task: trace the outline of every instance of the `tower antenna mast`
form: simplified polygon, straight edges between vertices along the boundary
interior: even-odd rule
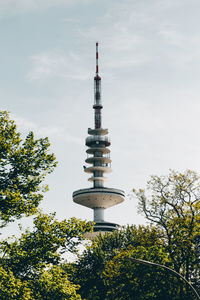
[[[98,60],[99,56],[98,51],[98,41],[96,44],[96,75],[94,78],[94,103],[93,107],[95,111],[95,129],[97,129],[101,128],[102,124],[101,109],[103,108],[101,100],[101,78],[99,75],[99,69]]]
[[[98,42],[96,42],[96,74],[97,76],[99,71],[98,62]]]

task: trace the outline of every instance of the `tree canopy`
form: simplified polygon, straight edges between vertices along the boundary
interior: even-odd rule
[[[24,141],[17,129],[15,122],[10,119],[8,112],[4,111],[0,111],[0,226],[3,227],[9,222],[22,217],[23,216],[28,216],[36,213],[39,204],[43,198],[43,193],[48,190],[48,185],[42,184],[47,174],[51,173],[56,165],[55,155],[49,152],[49,148],[50,144],[47,138],[35,139],[33,132],[29,132]]]
[[[82,299],[75,291],[80,288],[69,281],[67,273],[61,268],[62,256],[63,252],[67,253],[70,252],[76,254],[77,247],[84,238],[84,232],[91,231],[92,228],[90,223],[73,218],[69,220],[58,221],[54,215],[40,214],[34,218],[34,227],[32,231],[28,229],[22,234],[20,238],[8,239],[1,242],[0,247],[0,299],[45,299],[49,300],[56,299]],[[6,279],[9,275],[9,280]]]
[[[180,273],[188,280],[192,282],[196,285],[199,285],[200,279],[200,246],[199,242],[200,232],[200,177],[195,171],[188,170],[183,173],[172,171],[171,170],[168,176],[152,176],[150,180],[147,184],[146,190],[133,191],[139,201],[139,209],[152,224],[156,224],[163,234],[163,242],[169,254],[175,270]]]
[[[185,300],[194,299],[192,292],[190,291],[186,293],[186,284],[175,276],[161,268],[140,264],[135,261],[136,258],[157,262],[167,265],[169,262],[167,255],[168,254],[161,250],[156,245],[147,249],[144,247],[131,248],[121,252],[117,255],[107,264],[104,272],[104,276],[106,284],[109,287],[107,292],[106,299],[113,300],[117,299],[119,300],[128,299],[126,300],[136,299],[140,300],[161,299],[165,300],[170,299],[176,300],[178,299]]]
[[[76,255],[77,247],[84,238],[84,232],[90,232],[92,227],[90,223],[73,218],[72,219],[59,221],[55,218],[55,214],[48,215],[46,214],[38,214],[34,219],[34,228],[31,230],[27,229],[24,233],[22,233],[20,238],[8,239],[1,242],[0,249],[0,256],[1,254],[0,262],[3,267],[12,271],[14,275],[18,278],[25,280],[32,278],[42,269],[44,269],[50,265],[59,265],[62,260],[62,253],[70,252]]]
[[[144,258],[169,264],[168,256],[163,247],[159,230],[151,226],[130,226],[122,228],[120,231],[116,231],[111,234],[100,235],[93,243],[83,254],[74,266],[74,271],[72,275],[72,281],[80,285],[80,293],[83,298],[90,299],[115,299],[111,297],[113,286],[111,277],[113,276],[110,267],[116,259],[122,253],[128,249],[132,254],[139,258]],[[130,299],[125,297],[126,293],[122,293],[120,298],[114,298],[117,299],[123,299],[123,294],[126,299]],[[120,278],[126,281],[124,275],[119,273]],[[126,263],[126,273],[130,272]],[[127,287],[124,281],[123,285],[125,290]],[[134,276],[130,280],[133,284]],[[152,274],[151,273],[148,269],[148,274]],[[117,268],[117,263],[115,267]]]
[[[139,263],[134,259],[138,259],[156,263],[159,265],[163,265],[173,269],[173,263],[165,246],[162,233],[156,226],[129,226],[117,231],[103,236],[99,236],[74,265],[69,279],[80,286],[79,292],[82,297],[87,299],[102,300],[110,300],[135,299],[139,300],[148,299],[156,299],[191,300],[195,299],[192,289],[180,278],[162,268],[158,267],[145,265]],[[65,269],[68,270],[68,265]]]
[[[77,293],[79,286],[72,283],[68,280],[68,275],[60,266],[63,259],[62,254],[70,252],[76,254],[78,246],[84,238],[84,232],[92,231],[92,224],[75,218],[60,221],[56,219],[54,213],[49,215],[39,212],[38,207],[48,186],[44,184],[44,180],[47,174],[51,173],[57,164],[55,158],[54,154],[49,153],[50,144],[47,138],[35,139],[33,132],[30,132],[24,140],[18,131],[14,121],[9,118],[9,114],[5,111],[0,111],[0,227],[4,227],[10,222],[25,216],[29,216],[35,214],[33,221],[33,230],[27,229],[21,232],[21,236],[17,238],[13,236],[0,241],[0,299],[4,300],[11,299],[19,300],[24,299],[45,299],[49,300],[66,299],[82,299]]]
[[[184,173],[170,171],[169,176],[152,176],[150,181],[148,182],[146,190],[140,189],[139,191],[133,190],[133,192],[139,202],[139,211],[143,213],[151,225],[139,226],[129,226],[116,232],[104,236],[100,236],[95,240],[90,248],[86,250],[74,266],[74,272],[72,272],[72,281],[80,285],[80,292],[81,296],[90,299],[185,299],[194,299],[194,294],[189,286],[179,278],[163,269],[155,268],[135,263],[134,258],[142,259],[169,267],[179,273],[192,283],[196,290],[200,291],[200,203],[200,177],[194,172],[189,170]]]

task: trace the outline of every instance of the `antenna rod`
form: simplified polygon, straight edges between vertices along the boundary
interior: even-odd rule
[[[94,103],[93,107],[95,111],[94,122],[95,120],[95,129],[97,129],[101,128],[101,118],[102,120],[101,115],[101,110],[103,106],[102,107],[101,98],[101,78],[99,75],[98,55],[98,42],[96,42],[96,74],[94,78]]]
[[[97,76],[99,72],[98,61],[98,42],[96,42],[96,74]]]

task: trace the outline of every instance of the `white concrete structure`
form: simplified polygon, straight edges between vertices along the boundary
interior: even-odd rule
[[[108,133],[108,129],[102,129],[101,109],[103,108],[101,101],[101,78],[98,71],[98,43],[96,43],[96,75],[94,78],[94,103],[93,107],[94,111],[94,122],[95,128],[93,129],[89,128],[88,131],[89,136],[86,139],[85,144],[89,147],[85,152],[89,155],[85,161],[89,166],[85,167],[84,170],[87,173],[91,173],[92,175],[88,180],[93,183],[93,187],[91,188],[82,189],[78,190],[73,193],[73,201],[78,204],[88,207],[94,210],[94,219],[95,225],[94,230],[95,232],[102,231],[111,231],[117,228],[119,225],[109,222],[105,222],[104,217],[104,209],[111,207],[124,201],[124,191],[113,188],[104,187],[104,182],[108,179],[104,177],[104,173],[110,173],[112,170],[110,165],[111,163],[109,145],[110,147],[110,139],[107,135]]]

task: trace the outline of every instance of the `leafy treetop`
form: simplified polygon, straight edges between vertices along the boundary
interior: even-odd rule
[[[43,198],[43,193],[48,190],[48,185],[41,185],[47,174],[52,172],[56,165],[56,163],[54,154],[49,154],[49,148],[50,144],[47,138],[35,139],[33,132],[29,132],[24,141],[23,141],[14,121],[10,120],[8,112],[4,111],[0,111],[0,227],[4,227],[8,223],[24,216],[28,216],[36,213],[38,205]]]
[[[200,283],[200,261],[199,257],[200,223],[200,177],[195,171],[187,170],[183,173],[172,171],[171,170],[168,176],[152,176],[147,185],[146,191],[141,189],[139,191],[133,190],[134,193],[139,201],[139,209],[152,224],[156,224],[163,234],[163,240],[167,250],[173,263],[174,269],[179,272],[189,280],[195,284]]]

